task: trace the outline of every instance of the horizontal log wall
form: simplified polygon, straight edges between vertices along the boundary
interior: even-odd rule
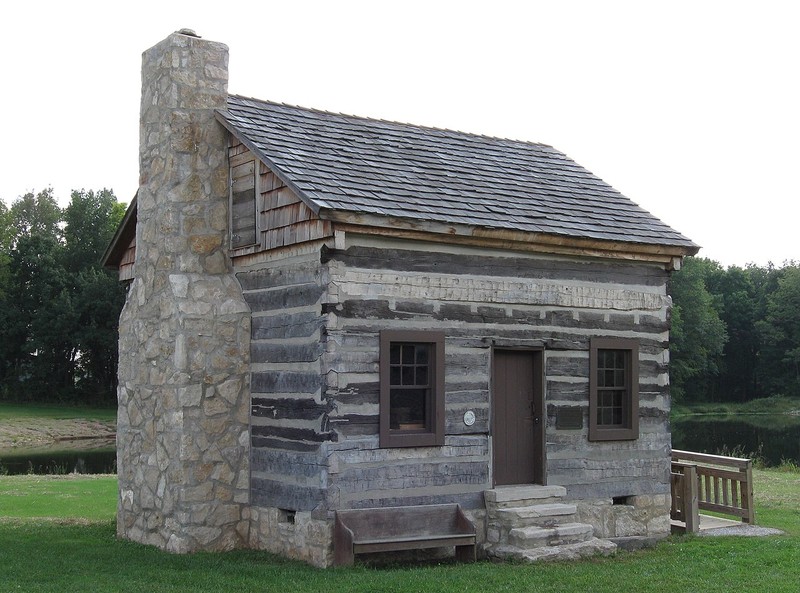
[[[669,492],[669,440],[667,383],[668,299],[664,291],[668,273],[656,266],[520,256],[435,247],[348,235],[347,249],[323,252],[330,276],[330,293],[324,311],[329,315],[324,367],[328,368],[326,398],[335,403],[329,411],[330,429],[337,434],[337,442],[328,446],[330,453],[329,489],[338,508],[457,500],[469,508],[482,507],[481,490],[491,487],[489,434],[491,346],[535,346],[545,347],[548,483],[565,485],[573,497],[607,497]],[[378,336],[381,329],[434,329],[446,332],[446,443],[444,447],[386,450],[378,448]],[[589,342],[593,336],[638,337],[640,345],[640,438],[634,441],[588,442]],[[556,430],[556,421],[560,409],[573,408],[571,428]],[[469,428],[462,422],[465,410],[474,410],[478,420]],[[574,427],[575,407],[582,421]]]
[[[326,280],[319,256],[319,243],[238,259],[239,264],[249,260],[248,265],[237,265],[237,275],[252,313],[251,332],[251,503],[257,507],[274,507],[296,511],[308,511],[325,507],[327,464],[322,445],[336,436],[329,427],[327,417],[332,405],[326,398],[323,388],[322,356],[325,344],[322,310]]]

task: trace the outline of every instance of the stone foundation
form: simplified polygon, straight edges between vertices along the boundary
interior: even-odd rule
[[[264,508],[252,507],[250,511],[251,524],[249,544],[251,548],[265,550],[281,556],[303,561],[320,568],[329,567],[333,561],[333,521],[312,518],[312,512],[295,512],[274,508]]]
[[[601,499],[572,501],[576,504],[579,521],[590,524],[595,528],[595,537],[604,538],[647,537],[652,538],[666,537],[670,532],[670,500],[668,494],[629,496],[618,500],[618,504],[614,504],[614,499]]]

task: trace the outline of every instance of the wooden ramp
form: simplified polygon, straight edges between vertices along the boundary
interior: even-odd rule
[[[729,519],[725,518],[699,514],[699,519],[698,532],[727,527],[740,527],[749,525],[738,520]],[[685,533],[687,529],[684,522],[676,520],[671,520],[672,533]]]
[[[755,525],[753,497],[752,463],[751,459],[745,459],[676,450],[672,450],[671,477],[671,495],[672,499],[671,516],[673,533],[695,532],[740,524]],[[739,517],[739,521],[720,519],[728,522],[723,525],[715,523],[718,518],[699,514],[701,510]],[[702,522],[703,518],[707,526],[703,527]]]

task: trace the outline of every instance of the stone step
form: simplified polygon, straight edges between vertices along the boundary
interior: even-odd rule
[[[568,545],[585,541],[593,538],[593,528],[590,524],[576,523],[566,523],[547,528],[534,526],[515,528],[510,531],[508,537],[508,544],[523,549],[531,549],[540,547]]]
[[[534,526],[545,528],[551,528],[557,525],[574,522],[577,508],[575,504],[555,503],[541,504],[523,507],[513,507],[489,510],[487,518],[487,541],[492,544],[508,541],[509,535],[512,529]]]
[[[518,507],[528,506],[539,504],[557,502],[566,494],[566,489],[562,486],[522,485],[518,486],[504,486],[484,491],[484,498],[488,509]]]
[[[488,548],[486,553],[490,556],[503,559],[511,559],[530,562],[562,560],[575,560],[599,555],[608,556],[616,553],[617,547],[614,543],[604,539],[592,538],[585,541],[565,545],[548,547],[541,547],[530,549],[524,549],[511,545],[499,545]]]
[[[571,521],[577,510],[576,505],[564,503],[546,503],[528,506],[501,508],[489,511],[488,520],[490,524],[495,523],[499,526],[506,527],[525,527],[534,525],[542,527],[549,527],[557,524]]]

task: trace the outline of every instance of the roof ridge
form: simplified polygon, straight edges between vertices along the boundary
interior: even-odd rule
[[[237,94],[229,94],[228,98],[240,99],[253,102],[300,110],[328,116],[336,116],[363,121],[386,124],[437,132],[444,132],[482,139],[514,143],[545,148],[564,154],[552,145],[541,142],[497,136],[448,128],[418,124],[388,119],[371,117],[310,107],[263,99]]]

